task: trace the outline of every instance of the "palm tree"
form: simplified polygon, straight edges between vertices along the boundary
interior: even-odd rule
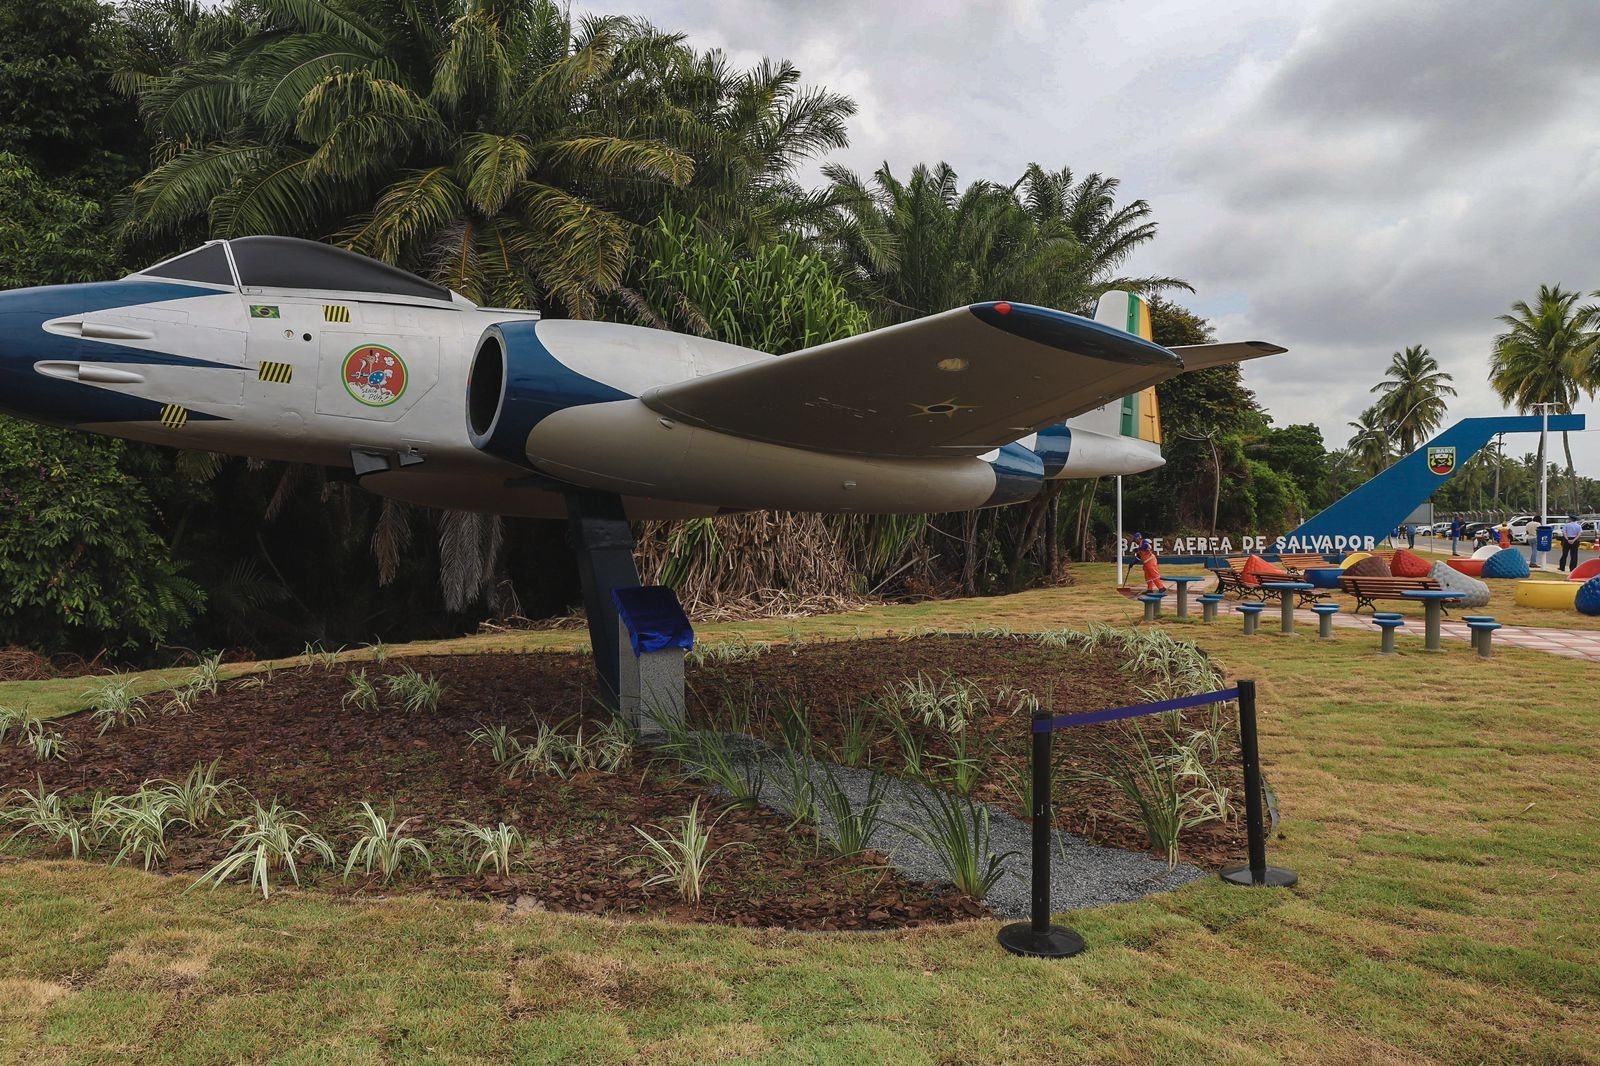
[[[860,298],[883,324],[901,322],[981,299],[1003,297],[1070,309],[1086,309],[1099,293],[1116,286],[1150,292],[1188,285],[1168,277],[1118,278],[1110,273],[1133,251],[1156,235],[1148,205],[1140,199],[1118,209],[1113,198],[1118,181],[1095,174],[1074,185],[1070,169],[1049,173],[1035,164],[1011,187],[979,180],[961,190],[957,174],[948,164],[918,164],[904,182],[885,163],[867,182],[847,167],[825,166],[834,211],[821,224],[820,240]]]
[[[1393,461],[1393,446],[1389,425],[1374,406],[1363,411],[1356,421],[1348,422],[1349,426],[1355,431],[1346,446],[1353,467],[1361,472],[1362,476],[1369,479],[1384,471]]]
[[[553,0],[506,4],[474,0],[261,0],[255,20],[168,74],[126,76],[156,137],[158,166],[134,185],[127,212],[130,236],[172,234],[201,223],[215,236],[274,233],[333,238],[347,247],[417,271],[479,302],[592,316],[621,285],[631,264],[638,227],[669,201],[731,219],[744,198],[771,206],[783,199],[788,168],[813,152],[842,144],[851,102],[834,94],[798,92],[792,66],[767,63],[742,75],[640,21],[611,17],[573,18]]]
[[[1450,385],[1451,375],[1441,371],[1437,362],[1423,346],[1414,346],[1393,354],[1384,379],[1369,391],[1383,394],[1376,406],[1377,414],[1389,423],[1391,435],[1398,435],[1401,454],[1410,454],[1421,440],[1425,440],[1443,421],[1447,406],[1444,396],[1456,396],[1456,390]]]
[[[1593,329],[1600,316],[1594,308],[1578,308],[1579,293],[1543,284],[1533,305],[1518,300],[1510,314],[1499,316],[1499,321],[1509,328],[1495,339],[1489,380],[1502,401],[1514,405],[1519,412],[1526,413],[1536,404],[1551,403],[1555,413],[1570,413],[1581,389],[1593,390],[1600,379],[1595,366],[1600,357],[1600,334]],[[1570,508],[1578,508],[1578,493],[1568,434],[1564,430],[1562,435],[1571,495]],[[1534,472],[1545,469],[1544,441],[1542,436]]]

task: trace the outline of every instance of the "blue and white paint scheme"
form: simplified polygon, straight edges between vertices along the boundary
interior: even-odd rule
[[[615,495],[631,519],[689,517],[756,508],[847,513],[943,512],[1030,500],[1050,479],[1136,473],[1160,465],[1159,445],[1118,433],[1117,403],[1184,370],[1283,351],[1261,342],[1166,349],[1115,325],[1019,303],[981,303],[783,356],[661,330],[599,322],[540,319],[537,313],[481,307],[413,275],[326,245],[272,236],[216,241],[117,281],[0,293],[0,410],[26,418],[175,447],[351,468],[369,491],[423,505],[537,517],[564,517],[573,491]]]

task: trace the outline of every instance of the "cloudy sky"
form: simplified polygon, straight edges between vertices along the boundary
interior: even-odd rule
[[[1546,282],[1588,292],[1600,288],[1600,16],[1594,0],[1306,0],[1279,4],[1238,0],[1004,0],[1000,2],[841,0],[620,0],[595,10],[636,13],[748,65],[764,55],[791,59],[810,81],[851,95],[859,105],[849,148],[833,158],[866,173],[886,160],[901,175],[918,161],[948,160],[963,179],[1014,180],[1029,162],[1121,177],[1126,196],[1151,202],[1161,234],[1128,270],[1185,276],[1197,289],[1185,302],[1214,321],[1220,339],[1269,339],[1292,349],[1288,355],[1247,365],[1246,379],[1279,425],[1315,421],[1332,447],[1341,444],[1395,350],[1422,343],[1456,379],[1452,417],[1502,413],[1485,379],[1497,317]],[[1600,478],[1600,416],[1573,444],[1580,471]]]

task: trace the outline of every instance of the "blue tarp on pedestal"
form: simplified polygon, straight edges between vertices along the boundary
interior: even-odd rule
[[[621,622],[628,632],[635,655],[672,648],[691,649],[694,642],[693,629],[672,589],[664,586],[639,586],[612,589],[612,594]]]

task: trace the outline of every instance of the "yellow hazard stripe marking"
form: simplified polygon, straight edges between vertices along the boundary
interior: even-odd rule
[[[182,428],[188,420],[188,411],[184,407],[174,404],[168,404],[162,408],[159,420],[162,425],[168,428],[175,429]]]
[[[349,307],[340,305],[323,305],[325,321],[337,323],[349,323],[351,320]]]
[[[267,361],[259,363],[258,379],[265,382],[286,384],[290,383],[292,379],[293,368],[291,364]]]

